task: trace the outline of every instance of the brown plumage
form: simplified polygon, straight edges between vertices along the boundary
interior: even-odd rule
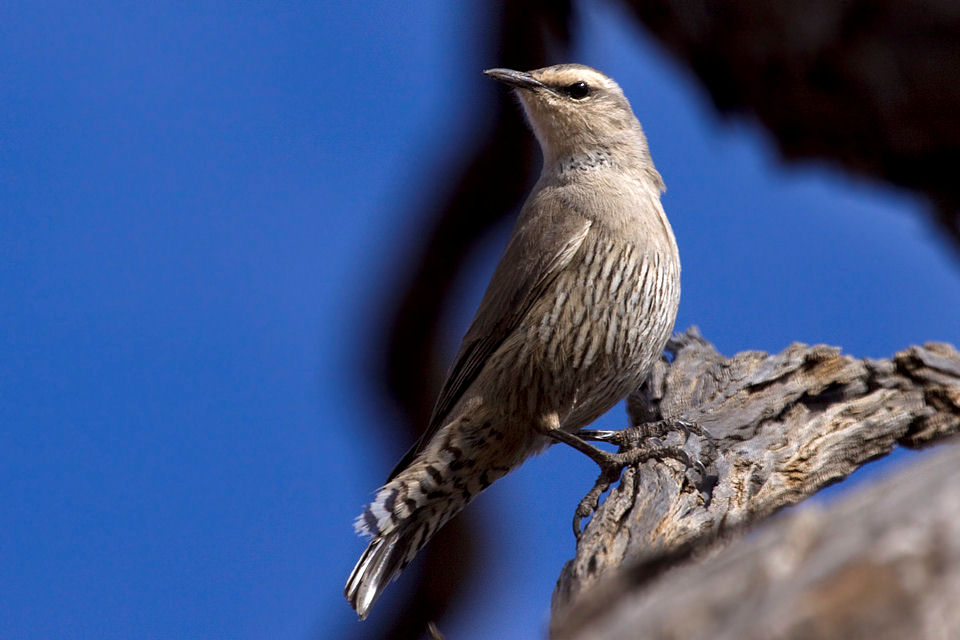
[[[395,578],[436,531],[489,484],[553,441],[558,429],[572,435],[597,418],[641,383],[671,334],[679,301],[680,265],[675,240],[658,198],[664,185],[652,162],[644,134],[618,84],[601,73],[583,65],[559,65],[525,73],[497,68],[485,73],[514,87],[543,150],[543,171],[523,209],[443,387],[426,432],[402,460],[357,521],[357,530],[373,538],[348,579],[345,594],[362,619],[389,581]]]

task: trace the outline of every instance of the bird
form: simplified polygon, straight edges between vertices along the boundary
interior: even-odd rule
[[[656,359],[661,357],[674,325],[680,299],[680,259],[675,237],[660,201],[665,185],[653,162],[643,130],[620,86],[604,73],[582,64],[561,64],[524,72],[499,67],[483,73],[511,87],[542,150],[542,171],[519,214],[507,244],[442,387],[425,432],[401,460],[355,522],[355,529],[371,539],[348,579],[344,593],[362,621],[389,582],[397,577],[437,530],[493,482],[554,442],[563,442],[587,454],[606,471],[623,469],[624,458],[591,445],[588,441],[616,441],[614,431],[589,431],[584,429],[642,383]]]

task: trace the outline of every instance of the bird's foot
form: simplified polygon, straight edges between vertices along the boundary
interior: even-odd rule
[[[653,436],[662,438],[672,432],[683,432],[685,443],[692,434],[711,441],[711,436],[701,427],[695,423],[684,419],[666,419],[617,430],[598,430],[582,429],[574,433],[583,440],[606,442],[620,446],[628,446],[635,443],[640,439]]]
[[[618,481],[625,468],[651,460],[663,461],[669,458],[678,461],[687,468],[699,462],[692,462],[688,454],[681,447],[665,445],[659,442],[653,443],[644,443],[616,453],[597,450],[601,455],[593,457],[600,467],[600,474],[594,485],[577,506],[572,524],[575,537],[579,540],[582,533],[581,523],[583,519],[592,516],[599,505],[600,496],[614,483]]]
[[[619,445],[623,437],[623,430],[595,430],[582,429],[574,433],[585,441],[607,442]]]
[[[619,430],[593,430],[583,429],[573,434],[584,441],[595,441],[613,444],[623,449],[636,447],[643,441],[650,439],[662,439],[667,437],[672,433],[683,433],[683,438],[680,447],[686,445],[692,433],[700,438],[700,455],[707,459],[707,465],[714,460],[716,447],[712,436],[696,423],[683,419],[665,419]],[[692,465],[697,467],[702,473],[706,466],[698,456],[692,460]]]
[[[573,434],[560,431],[548,434],[555,439],[565,443],[590,456],[600,467],[601,473],[594,485],[577,506],[573,520],[573,530],[578,540],[582,533],[581,524],[583,519],[591,516],[598,508],[601,495],[615,482],[619,480],[624,468],[651,460],[663,461],[669,458],[676,460],[686,467],[698,469],[702,479],[707,477],[706,466],[712,463],[716,449],[712,437],[698,425],[686,420],[676,419],[659,421],[621,430],[581,430]],[[693,458],[682,448],[689,439],[691,433],[701,438],[700,455]],[[620,450],[616,453],[611,453],[590,445],[586,441],[598,441],[617,445]],[[664,444],[661,439],[675,432],[682,432],[683,439],[679,446]],[[701,460],[701,456],[707,459],[707,464]]]

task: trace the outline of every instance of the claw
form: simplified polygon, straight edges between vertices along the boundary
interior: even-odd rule
[[[638,433],[636,428],[621,430],[581,430],[573,434],[556,429],[544,433],[549,437],[569,445],[587,455],[600,467],[601,473],[594,485],[577,506],[572,523],[574,534],[578,542],[583,532],[581,526],[582,520],[593,515],[598,508],[601,496],[613,483],[618,481],[624,468],[651,460],[675,459],[687,468],[694,467],[705,477],[708,470],[699,457],[692,459],[682,447],[664,445],[651,431],[664,436],[672,427],[683,431],[685,443],[689,438],[691,432],[707,440],[707,444],[701,448],[702,452],[714,449],[712,437],[696,424],[683,419],[675,419],[649,424],[646,438],[641,435],[641,445],[634,444]],[[620,446],[619,453],[611,453],[590,445],[586,441],[597,441],[611,443]]]
[[[709,434],[704,429],[694,422],[682,418],[671,421],[676,425],[684,432],[685,440],[688,440],[691,433],[703,438],[710,440],[711,438]]]
[[[608,442],[619,445],[624,436],[620,430],[590,430],[583,429],[574,433],[583,440],[590,441]]]
[[[600,495],[609,488],[609,483],[603,482],[603,475],[590,491],[585,495],[576,508],[572,524],[575,538],[579,541],[583,531],[581,525],[583,518],[589,517],[598,509]]]
[[[612,483],[618,480],[623,467],[611,466],[602,466],[601,473],[594,485],[591,489],[578,504],[572,522],[574,535],[578,542],[584,530],[581,527],[581,523],[584,518],[592,516],[599,506],[600,497],[604,492],[608,490]]]
[[[585,518],[593,515],[599,506],[600,497],[614,482],[618,481],[624,469],[629,466],[651,460],[662,460],[669,457],[677,460],[687,468],[693,464],[685,451],[678,447],[658,446],[653,448],[647,447],[640,447],[614,454],[602,452],[604,459],[596,460],[601,468],[601,473],[594,485],[577,506],[572,522],[574,534],[578,542],[582,533],[581,522]]]

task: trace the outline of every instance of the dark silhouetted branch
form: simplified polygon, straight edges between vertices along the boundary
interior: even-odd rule
[[[886,0],[779,2],[754,2],[747,0],[623,0],[642,24],[704,83],[720,112],[752,114],[770,131],[786,158],[828,159],[852,171],[926,194],[937,209],[933,219],[960,254],[960,186],[955,169],[960,163],[960,39],[960,13],[954,0]]]
[[[496,99],[483,112],[492,122],[490,129],[477,131],[473,143],[467,143],[452,165],[429,168],[423,179],[424,193],[438,193],[427,216],[418,211],[415,218],[429,220],[421,253],[409,261],[411,270],[402,283],[394,309],[387,308],[385,336],[378,341],[385,348],[376,350],[377,366],[386,390],[406,416],[411,445],[428,422],[445,366],[439,350],[439,321],[453,286],[474,244],[519,206],[536,166],[534,143],[510,95],[491,86],[489,96]],[[429,621],[438,620],[452,607],[457,595],[475,572],[478,555],[482,555],[484,528],[468,510],[443,527],[421,554],[420,569],[416,583],[383,626],[372,630],[368,625],[357,631],[358,637],[402,640],[425,637]],[[488,49],[478,51],[471,71],[479,76],[483,68],[506,66],[523,69],[548,65],[551,54],[564,57],[570,43],[570,24],[573,12],[571,2],[503,0],[477,5],[475,23],[489,28]],[[367,625],[376,624],[377,612]],[[390,423],[384,427],[394,430],[398,425]]]

